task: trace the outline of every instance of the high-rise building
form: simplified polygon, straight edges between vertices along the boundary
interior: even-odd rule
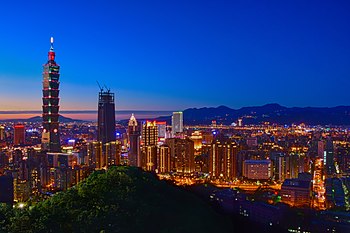
[[[161,145],[158,149],[158,155],[157,164],[157,168],[159,173],[166,173],[170,172],[170,167],[171,162],[170,159],[170,150],[169,146],[165,145]]]
[[[105,155],[107,162],[106,160],[106,164],[107,166],[120,165],[121,163],[121,154],[122,146],[120,141],[112,141],[105,144],[105,151],[106,157]]]
[[[115,131],[115,110],[114,93],[111,93],[109,89],[105,91],[101,88],[100,93],[99,91],[98,112],[98,136],[97,140],[102,142],[102,144],[116,140]]]
[[[102,148],[103,146],[101,141],[96,141],[88,143],[87,147],[88,165],[92,167],[92,168],[101,169],[104,165],[105,167],[106,159],[104,158],[104,154],[102,152]]]
[[[324,153],[325,145],[324,141],[318,141],[317,147],[318,151],[318,156],[319,158],[323,158]]]
[[[196,131],[194,132],[193,132],[189,138],[194,142],[195,155],[200,155],[203,141],[202,133],[200,131]]]
[[[147,146],[142,146],[141,151],[141,166],[143,170],[150,171],[155,171],[157,167],[157,146],[155,145],[151,145]]]
[[[164,121],[160,122],[157,122],[158,132],[158,137],[160,141],[164,141],[166,137],[166,122]]]
[[[233,142],[221,142],[217,141],[217,142],[212,143],[210,150],[209,161],[209,173],[211,176],[211,178],[217,179],[221,179],[232,180],[237,177],[237,157],[238,149],[237,145]]]
[[[140,134],[141,136],[140,130],[140,126],[137,121],[133,113],[129,120],[128,127],[129,147],[128,155],[129,165],[131,166],[135,166],[140,167],[140,158],[139,160],[140,152]]]
[[[195,165],[194,156],[194,142],[188,138],[184,139],[178,138],[168,138],[170,139],[166,139],[165,143],[169,146],[170,150],[171,160],[171,170],[176,172],[180,174],[189,174],[193,172],[194,172]]]
[[[14,127],[14,145],[18,145],[25,144],[25,126],[22,124],[16,124]]]
[[[271,172],[271,161],[269,160],[247,160],[243,161],[243,176],[249,179],[266,180],[270,179],[272,175]]]
[[[281,195],[281,201],[292,206],[309,207],[311,203],[312,189],[312,185],[311,181],[309,181],[298,179],[286,179],[282,184],[280,193]]]
[[[270,152],[270,157],[272,164],[272,175],[274,180],[277,181],[283,182],[285,178],[285,172],[286,168],[285,155],[283,152],[278,152],[272,151],[274,152]]]
[[[334,175],[335,173],[334,153],[334,148],[332,139],[329,137],[326,142],[326,145],[324,153],[324,167],[326,170],[326,174],[329,176]]]
[[[156,121],[152,122],[151,121],[147,121],[143,124],[142,129],[142,146],[150,146],[157,145],[158,139],[158,129]]]
[[[0,126],[0,141],[4,141],[5,139],[5,127],[4,126]]]
[[[298,178],[298,174],[302,172],[305,172],[305,158],[306,156],[304,152],[300,151],[293,151],[289,152],[289,155],[285,156],[285,178],[289,178],[290,179],[294,178]]]
[[[43,113],[43,120],[42,143],[42,149],[51,152],[60,152],[61,150],[60,142],[59,121],[59,75],[60,77],[59,71],[60,67],[55,61],[55,53],[53,47],[53,39],[51,36],[51,45],[50,50],[48,53],[48,59],[47,63],[43,67],[43,107],[42,105]]]
[[[14,200],[18,202],[25,202],[29,199],[30,195],[30,186],[28,181],[27,180],[23,180],[15,178],[14,181]]]
[[[150,171],[154,171],[157,167],[157,154],[158,132],[158,128],[156,122],[147,121],[142,125],[141,150],[140,158],[141,162],[141,167],[145,170]]]
[[[174,137],[177,133],[182,133],[183,131],[183,112],[173,112],[172,119],[172,131]]]

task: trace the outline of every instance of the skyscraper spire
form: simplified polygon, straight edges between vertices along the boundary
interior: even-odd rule
[[[54,41],[54,39],[55,38],[51,37],[50,42],[51,44],[50,51],[54,51],[53,45]]]
[[[55,57],[55,54],[53,46],[54,39],[55,38],[51,37],[50,42],[51,44],[50,49],[48,53],[48,60],[50,61],[54,61]]]
[[[135,131],[135,127],[137,127],[138,123],[137,125],[137,121],[134,115],[134,113],[132,113],[132,114],[129,121],[128,125],[129,127],[133,127],[133,131]]]

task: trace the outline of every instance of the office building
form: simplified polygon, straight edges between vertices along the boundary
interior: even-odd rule
[[[329,137],[326,142],[326,144],[324,154],[324,164],[325,172],[328,177],[334,175],[335,173],[334,155],[334,148],[333,143],[331,138]]]
[[[164,121],[160,122],[158,122],[156,123],[158,128],[158,135],[159,141],[164,141],[166,137],[166,122]]]
[[[202,147],[203,140],[202,133],[199,131],[195,131],[191,134],[190,138],[194,143],[194,147],[196,151],[199,154]]]
[[[5,127],[4,126],[0,126],[0,141],[4,141],[5,139]]]
[[[156,171],[157,167],[157,146],[155,145],[148,145],[146,146],[142,146],[141,151],[141,168],[146,171]]]
[[[156,121],[150,122],[152,121],[147,121],[143,124],[142,129],[142,140],[141,142],[142,146],[150,146],[157,145],[158,139],[158,129]]]
[[[318,156],[319,158],[323,158],[324,154],[325,145],[324,141],[319,141],[317,142]]]
[[[25,126],[22,124],[16,124],[14,127],[14,145],[21,145],[25,144]]]
[[[50,50],[48,53],[48,59],[47,63],[43,67],[43,107],[42,105],[43,113],[42,149],[51,152],[61,152],[60,140],[59,119],[59,78],[60,74],[59,73],[60,67],[55,61],[55,53],[53,47],[53,38],[51,38],[51,45]]]
[[[271,168],[271,161],[269,160],[247,160],[243,161],[243,176],[247,178],[247,179],[262,180],[266,180],[270,179],[272,175]]]
[[[274,181],[280,181],[280,182],[284,181],[286,175],[285,173],[286,169],[286,165],[285,154],[281,152],[277,152],[273,151],[274,152],[270,152],[270,159],[272,163],[272,177]]]
[[[288,154],[290,155],[285,156],[285,178],[289,178],[290,179],[294,178],[298,178],[298,174],[304,172],[305,172],[305,167],[304,160],[306,156],[304,152],[297,151],[293,152],[293,151]]]
[[[152,121],[147,121],[143,123],[141,135],[142,135],[141,140],[141,146],[140,161],[142,169],[146,170],[147,171],[155,171],[157,167],[157,154],[158,132],[158,128],[156,122],[157,121],[150,122]]]
[[[158,150],[157,169],[159,173],[167,173],[171,171],[170,168],[171,168],[170,165],[170,150],[169,146],[165,145],[161,145],[158,149]]]
[[[139,167],[141,166],[140,155],[140,138],[141,134],[140,125],[137,121],[133,113],[129,120],[128,127],[128,140],[129,138],[128,162],[130,166],[135,166]]]
[[[106,159],[103,158],[102,147],[103,149],[102,142],[100,141],[95,141],[87,144],[87,148],[88,164],[90,166],[93,168],[97,169],[101,169],[105,164]]]
[[[30,195],[30,185],[28,181],[27,180],[15,179],[14,180],[14,200],[17,202],[25,202],[29,199]]]
[[[218,141],[211,144],[210,148],[209,157],[209,173],[211,178],[218,179],[232,180],[237,177],[237,157],[238,149],[236,144],[232,142],[220,142]]]
[[[179,133],[182,133],[183,131],[183,112],[173,112],[172,119],[172,132],[173,136],[175,136]]]
[[[194,158],[194,143],[193,141],[189,139],[173,138],[168,138],[170,139],[166,139],[165,144],[169,146],[170,150],[171,160],[171,170],[178,173],[179,174],[185,175],[186,174],[190,174],[194,172],[195,165]]]
[[[102,87],[99,92],[98,109],[98,131],[97,140],[102,142],[102,144],[116,140],[115,129],[115,104],[114,93],[111,93],[109,89],[105,92]]]
[[[309,207],[311,203],[312,184],[310,180],[292,179],[286,179],[283,183],[281,187],[280,196],[281,194],[281,201],[292,206],[307,207]]]
[[[105,149],[105,156],[104,156],[106,159],[105,163],[107,166],[107,167],[115,165],[120,165],[121,163],[121,156],[122,146],[120,141],[112,141],[107,143],[103,146],[107,147]]]

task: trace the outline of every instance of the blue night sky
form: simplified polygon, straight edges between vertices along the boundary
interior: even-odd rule
[[[278,0],[206,1],[202,0],[152,1],[19,1],[13,0],[0,2],[0,110],[41,110],[42,66],[47,60],[50,36],[55,36],[56,61],[61,65],[61,110],[93,110],[97,108],[97,97],[99,89],[96,80],[110,88],[116,95],[116,108],[126,110],[183,110],[189,107],[217,106],[224,105],[234,108],[276,103],[286,106],[328,106],[349,105],[350,69],[350,4],[348,0],[330,1],[284,1]]]

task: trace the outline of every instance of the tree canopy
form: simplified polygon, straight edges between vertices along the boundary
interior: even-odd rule
[[[156,175],[146,172],[134,167],[119,166],[95,172],[82,182],[66,191],[58,193],[48,199],[28,208],[20,209],[1,208],[0,213],[0,222],[3,232],[96,232],[121,232],[125,233],[154,232],[170,233],[174,232],[232,232],[232,227],[230,221],[217,213],[204,201],[187,191],[157,179]]]

